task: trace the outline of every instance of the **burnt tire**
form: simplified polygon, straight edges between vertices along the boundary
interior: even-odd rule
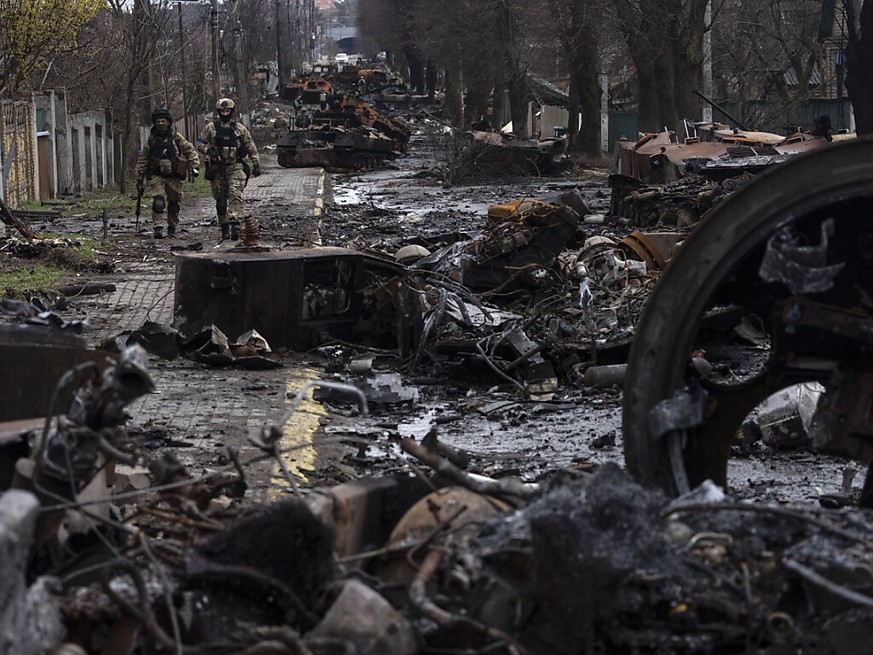
[[[712,437],[713,420],[704,417],[704,423],[659,434],[651,422],[654,409],[689,385],[689,362],[704,316],[719,293],[730,285],[755,278],[764,247],[777,228],[834,212],[843,232],[864,224],[870,233],[873,220],[873,140],[865,138],[820,148],[767,171],[717,205],[687,240],[659,280],[636,329],[624,384],[623,415],[623,441],[627,470],[644,485],[659,488],[674,496],[708,479],[725,485],[730,451],[729,435],[741,425],[720,425]],[[865,216],[858,208],[870,207]]]

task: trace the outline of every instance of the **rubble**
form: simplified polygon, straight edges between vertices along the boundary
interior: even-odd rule
[[[711,484],[675,501],[639,486],[612,464],[588,474],[564,474],[538,486],[470,476],[436,454],[437,438],[433,432],[420,444],[406,439],[404,449],[435,470],[436,492],[391,479],[356,482],[329,489],[297,490],[297,497],[246,510],[220,501],[220,487],[194,491],[204,483],[180,471],[154,476],[152,487],[136,486],[137,504],[127,506],[127,525],[141,525],[140,530],[115,530],[79,555],[61,557],[47,570],[65,581],[62,587],[45,571],[31,584],[6,585],[7,607],[18,611],[39,602],[40,613],[7,611],[0,617],[6,635],[17,625],[35,640],[16,643],[16,652],[43,652],[64,643],[89,651],[114,643],[126,653],[195,648],[218,652],[354,652],[412,654],[449,649],[487,648],[496,652],[573,653],[583,644],[605,651],[634,647],[650,653],[667,647],[676,652],[746,648],[775,653],[784,645],[838,654],[856,652],[868,637],[869,581],[850,573],[866,565],[865,516],[857,511],[833,515],[812,508],[737,504]],[[31,567],[32,536],[39,502],[26,491],[5,491],[0,506],[28,508],[26,521],[5,521],[3,534],[14,535],[20,557],[7,560],[9,581]],[[95,580],[79,562],[84,554],[103,574]],[[14,623],[27,615],[37,630]],[[447,475],[456,486],[439,481]]]
[[[869,635],[870,596],[865,511],[852,508],[831,512],[805,505],[737,503],[708,479],[678,498],[641,485],[590,450],[615,448],[615,430],[596,433],[577,405],[618,404],[618,386],[656,386],[662,378],[626,355],[657,282],[696,241],[684,230],[625,229],[623,222],[586,222],[591,212],[579,186],[569,185],[556,195],[524,195],[500,188],[498,200],[478,215],[482,230],[459,230],[443,242],[414,227],[423,241],[397,256],[411,240],[398,229],[383,249],[324,248],[284,251],[264,246],[176,255],[175,327],[148,322],[107,342],[135,386],[121,393],[113,385],[127,376],[109,364],[76,366],[64,382],[84,384],[62,416],[0,439],[1,460],[33,483],[33,496],[13,489],[10,473],[0,503],[11,494],[53,520],[18,541],[31,551],[17,560],[44,613],[63,616],[65,631],[34,629],[35,653],[57,646],[93,652],[431,653],[436,652],[572,653],[577,652],[861,652]],[[252,429],[242,448],[230,433],[197,442],[187,434],[171,445],[210,452],[209,466],[186,467],[167,449],[153,446],[160,427],[123,428],[124,405],[151,385],[140,348],[170,358],[191,357],[198,365],[175,362],[188,375],[204,366],[281,365],[295,348],[324,359],[317,379],[278,388],[281,418]],[[723,339],[676,357],[677,369],[714,384],[757,366],[790,330],[774,335],[767,323],[727,305],[698,318]],[[285,441],[311,392],[342,422],[318,433],[319,444],[339,441],[368,466],[380,457],[391,476],[369,477],[331,486],[306,484],[289,467],[306,443]],[[535,414],[571,421],[579,452],[570,465],[558,467],[539,453],[534,427],[523,437],[533,445],[516,456],[544,464],[519,471],[443,442],[444,431],[494,423],[477,436],[499,448],[509,425],[522,434]],[[843,286],[830,249],[843,232],[827,232],[814,220],[813,240],[763,240],[760,253],[776,253],[754,273],[797,294],[817,291],[810,271],[830,270],[823,292]],[[667,393],[645,409],[646,433],[674,446],[673,433],[699,426],[717,410],[699,387]],[[835,317],[830,308],[799,300],[777,308],[795,330],[819,329]],[[285,483],[279,499],[252,501],[247,493],[252,467],[266,460]],[[76,481],[41,494],[42,455],[50,456],[54,475]],[[430,385],[453,386],[444,405],[427,404]],[[850,312],[839,315],[849,335],[863,333],[863,319]],[[269,386],[266,371],[244,374],[248,391]],[[762,411],[756,415],[763,433],[782,419]],[[672,344],[658,332],[646,334],[653,348],[668,349]],[[859,383],[847,371],[837,391],[849,395]],[[473,375],[489,392],[464,396]],[[0,624],[21,630],[13,613],[0,615]],[[822,410],[818,432],[838,419]],[[25,319],[35,311],[18,305],[12,318]],[[15,607],[29,602],[16,582]],[[12,525],[15,531],[34,531],[28,520]],[[624,430],[624,441],[642,438]]]

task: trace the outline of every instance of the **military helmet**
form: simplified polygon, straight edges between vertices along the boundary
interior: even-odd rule
[[[229,98],[219,98],[216,103],[216,110],[229,109],[233,110],[235,105],[233,100]]]
[[[164,118],[171,122],[172,122],[172,118],[170,113],[168,109],[164,108],[157,108],[152,111],[151,119],[153,123],[159,118]]]

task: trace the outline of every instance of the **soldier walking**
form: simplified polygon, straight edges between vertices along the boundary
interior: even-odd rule
[[[194,146],[179,133],[173,130],[171,113],[165,108],[158,108],[152,111],[152,128],[138,157],[136,168],[137,187],[139,191],[143,191],[147,182],[149,194],[152,198],[152,211],[153,235],[155,239],[163,239],[164,217],[164,209],[167,214],[167,237],[174,237],[179,223],[180,202],[183,196],[182,184],[189,172],[196,177],[199,172],[199,158]]]
[[[221,230],[221,239],[239,239],[239,224],[243,216],[243,193],[250,174],[256,177],[261,174],[258,151],[249,131],[243,124],[233,118],[234,110],[234,101],[229,98],[220,98],[216,104],[216,118],[205,125],[198,140],[197,150],[206,155],[206,178],[211,181],[212,195],[216,202],[216,209]],[[245,159],[251,160],[252,166],[250,171]]]

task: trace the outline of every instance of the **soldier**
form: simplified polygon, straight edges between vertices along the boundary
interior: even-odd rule
[[[179,223],[179,203],[183,196],[182,183],[190,171],[193,176],[198,176],[199,158],[193,145],[172,128],[172,116],[166,108],[157,108],[152,113],[153,126],[139,155],[136,167],[137,187],[142,192],[147,180],[149,193],[152,197],[152,207],[153,235],[155,239],[163,238],[164,217],[163,212],[167,209],[167,237],[174,237]]]
[[[244,160],[247,156],[252,162],[251,175],[257,177],[261,172],[257,148],[247,128],[239,122],[233,119],[234,103],[231,98],[220,98],[216,104],[217,117],[205,125],[198,140],[198,150],[207,155],[206,176],[211,182],[213,199],[215,199],[222,239],[229,238],[235,240],[239,238],[239,223],[243,215],[243,192],[249,176],[249,168]]]
[[[273,138],[277,140],[281,139],[288,127],[289,122],[287,116],[283,114],[279,114],[275,119],[273,123]]]

